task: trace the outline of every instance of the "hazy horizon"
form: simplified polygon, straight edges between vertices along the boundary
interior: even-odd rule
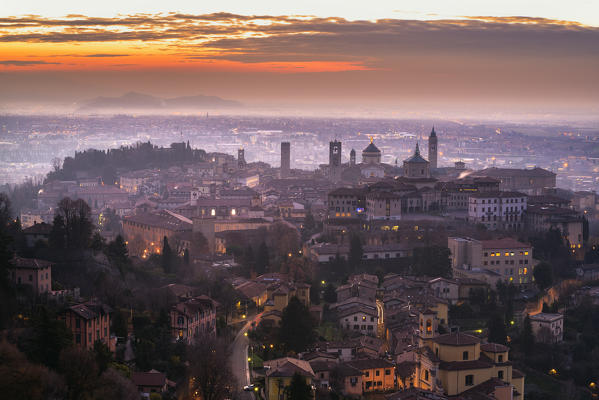
[[[107,17],[71,15],[62,18],[31,15],[0,18],[0,87],[0,112],[54,113],[75,111],[82,102],[100,96],[120,96],[130,91],[161,97],[207,95],[242,102],[247,113],[275,111],[331,116],[347,110],[402,117],[429,114],[445,118],[475,116],[494,119],[499,115],[557,119],[594,119],[599,112],[599,28],[579,22],[540,17],[466,16],[455,18],[353,20],[334,16],[302,17],[295,15],[245,15],[228,13],[192,14],[158,12]]]

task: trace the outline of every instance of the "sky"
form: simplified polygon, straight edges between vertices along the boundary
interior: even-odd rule
[[[538,112],[596,112],[599,104],[599,2],[583,0],[557,1],[367,1],[225,1],[213,2],[181,1],[107,1],[0,2],[0,110],[10,110],[14,105],[35,104],[41,111],[48,104],[74,105],[93,96],[117,96],[132,90],[163,97],[205,94],[241,101],[248,107],[273,106],[328,108],[425,110],[430,111],[483,108],[488,112],[523,110]]]

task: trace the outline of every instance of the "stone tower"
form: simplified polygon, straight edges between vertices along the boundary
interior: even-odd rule
[[[353,148],[350,152],[350,166],[355,166],[356,162],[356,153],[354,149]]]
[[[289,176],[290,174],[290,142],[281,142],[281,161],[280,174],[280,178],[285,178]]]
[[[430,168],[432,169],[436,169],[437,167],[437,155],[438,151],[437,144],[437,138],[435,130],[433,125],[433,127],[429,137],[428,144],[428,160],[430,164]]]

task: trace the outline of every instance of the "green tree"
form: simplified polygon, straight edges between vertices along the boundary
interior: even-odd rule
[[[100,374],[107,370],[108,367],[113,360],[113,356],[108,346],[101,341],[97,340],[94,344],[93,351],[95,359],[96,364],[98,368]]]
[[[526,356],[530,356],[534,353],[534,349],[535,339],[533,334],[532,325],[528,314],[524,320],[521,337],[521,341],[522,351]]]
[[[112,323],[112,330],[117,337],[127,338],[127,327],[128,323],[126,314],[122,311],[118,309],[113,311],[113,315],[111,319]]]
[[[279,334],[279,341],[284,345],[286,349],[298,353],[305,350],[308,346],[314,342],[316,338],[315,330],[315,325],[309,310],[298,298],[294,296],[289,301],[288,305],[283,309]]]
[[[328,303],[335,303],[337,300],[337,294],[334,285],[330,283],[326,285],[323,296],[323,300]]]
[[[363,253],[364,253],[361,239],[358,234],[353,234],[350,240],[350,246],[348,258],[348,262],[350,270],[354,272],[358,271],[361,265],[363,257]]]
[[[105,243],[105,239],[103,238],[99,232],[94,232],[94,233],[91,240],[90,247],[95,252],[101,251],[104,247]]]
[[[124,269],[130,265],[130,261],[128,253],[128,248],[123,238],[120,234],[106,246],[105,253],[106,255],[113,265],[117,267],[122,274]]]
[[[256,258],[255,267],[256,272],[259,276],[263,274],[267,271],[269,264],[269,250],[265,242],[262,242],[259,247]]]
[[[93,225],[91,221],[91,210],[88,204],[81,199],[73,200],[65,196],[58,204],[56,214],[63,217],[66,236],[66,244],[67,248],[78,249],[85,249],[89,246],[93,229]]]
[[[98,368],[92,352],[78,347],[70,347],[62,351],[60,355],[59,371],[63,374],[68,387],[68,399],[73,400],[78,400],[87,398],[94,390],[98,377]]]
[[[296,372],[292,377],[289,385],[285,389],[286,398],[289,400],[310,400],[312,397],[312,391],[310,385],[306,384],[306,380],[303,376]]]
[[[544,290],[549,287],[553,284],[553,270],[551,265],[545,262],[540,262],[534,269],[533,275],[537,285],[540,290]]]
[[[163,246],[161,256],[161,265],[165,273],[171,273],[173,266],[173,253],[168,240],[167,236],[164,236],[163,241]]]
[[[320,290],[321,292],[320,285],[311,284],[310,289],[310,300],[311,304],[315,304],[316,305],[320,304]]]
[[[29,336],[25,338],[23,345],[25,352],[29,359],[43,364],[54,369],[58,366],[59,356],[62,350],[67,348],[72,345],[72,334],[63,321],[58,319],[44,307],[40,307],[33,317],[32,329]]]
[[[427,247],[417,247],[413,249],[412,266],[413,273],[420,276],[441,277],[451,278],[452,274],[450,255],[451,255],[449,248],[441,246],[429,246]]]
[[[502,315],[496,312],[490,319],[488,323],[488,338],[489,342],[501,344],[506,345],[507,335],[506,327],[504,319]]]
[[[5,327],[8,323],[16,305],[14,289],[9,276],[9,268],[12,263],[13,253],[11,246],[12,239],[7,232],[10,221],[10,202],[6,194],[0,193],[0,329]]]
[[[64,219],[63,215],[55,215],[53,221],[52,228],[49,237],[49,244],[51,248],[58,250],[64,249],[66,246],[66,231]]]

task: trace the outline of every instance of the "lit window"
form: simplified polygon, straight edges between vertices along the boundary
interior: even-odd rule
[[[528,255],[529,254],[527,250],[526,252],[525,250],[524,255]]]
[[[211,209],[211,216],[215,216],[216,214],[216,210],[215,209]]]
[[[231,215],[235,216],[236,214],[236,210],[234,207],[231,211]]]
[[[505,252],[505,256],[509,256],[511,254],[509,252]]]
[[[527,270],[526,266],[523,270],[523,274],[526,275],[527,274]]]

